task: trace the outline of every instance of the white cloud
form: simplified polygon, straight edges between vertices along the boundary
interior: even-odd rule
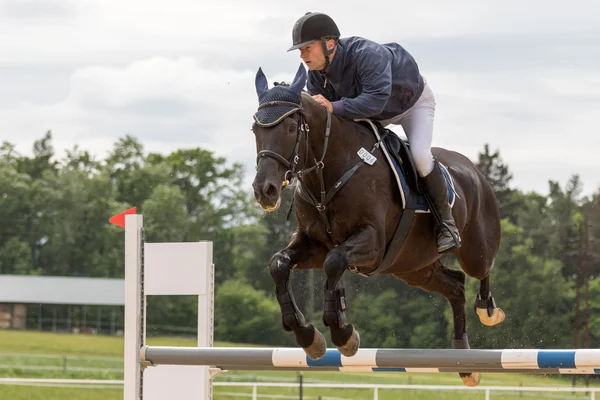
[[[596,70],[579,70],[575,74],[573,68],[566,69],[556,70],[550,69],[546,71],[539,73],[537,79],[540,84],[546,87],[557,95],[571,102],[584,99],[585,101],[593,99],[600,102],[600,73]]]
[[[157,100],[177,99],[187,102],[201,102],[211,99],[223,103],[230,94],[231,85],[239,86],[243,80],[251,79],[251,74],[226,71],[202,71],[193,58],[183,57],[176,59],[169,59],[161,57],[154,57],[132,63],[125,68],[109,67],[91,67],[78,70],[73,76],[71,92],[67,101],[80,104],[114,108],[126,106],[141,100],[159,99]]]
[[[389,2],[371,13],[360,12],[362,4],[336,0],[325,3],[313,0],[283,5],[275,0],[245,1],[227,0],[209,3],[192,0],[155,1],[147,0],[79,0],[75,2],[64,0],[46,0],[41,2],[48,7],[68,9],[76,18],[57,25],[49,21],[26,24],[8,14],[0,18],[0,45],[13,49],[12,59],[19,57],[30,59],[37,53],[38,59],[51,54],[67,54],[71,52],[165,50],[218,51],[235,55],[251,53],[258,48],[288,46],[291,39],[291,28],[295,20],[308,11],[321,11],[329,13],[335,18],[344,35],[362,35],[378,40],[405,41],[415,39],[500,34],[583,31],[597,28],[598,5],[591,0],[571,2],[569,7],[552,7],[549,1],[535,0],[524,3],[520,1],[491,1],[467,0],[457,4],[431,0],[418,2]],[[20,4],[19,9],[35,10],[39,3],[10,0],[9,4]],[[12,58],[1,55],[6,62]]]
[[[247,101],[256,97],[254,90],[254,73],[230,71],[208,72],[203,70],[190,58],[169,59],[161,58],[153,58],[139,61],[122,68],[96,66],[78,70],[73,74],[70,91],[66,99],[60,103],[39,105],[23,103],[0,111],[0,126],[4,132],[24,132],[27,136],[18,135],[18,140],[28,140],[27,146],[45,130],[52,129],[59,140],[79,142],[84,149],[90,139],[96,141],[100,137],[105,137],[105,144],[101,148],[93,147],[95,151],[106,150],[117,137],[130,133],[138,137],[152,148],[174,149],[178,146],[200,146],[220,149],[222,153],[252,144],[250,131],[251,118],[256,102]]]
[[[0,5],[0,17],[4,16],[8,19],[20,20],[21,22],[29,20],[35,23],[43,22],[49,24],[61,23],[65,20],[75,15],[76,5],[73,1],[67,0],[4,0]]]

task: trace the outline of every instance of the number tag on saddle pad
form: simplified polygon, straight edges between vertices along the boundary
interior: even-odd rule
[[[375,156],[373,156],[370,152],[363,148],[361,148],[357,153],[361,159],[363,159],[367,164],[372,165],[374,164],[377,159]]]

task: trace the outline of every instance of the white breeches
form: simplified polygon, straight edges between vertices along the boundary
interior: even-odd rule
[[[431,150],[436,101],[433,92],[425,81],[425,86],[422,94],[415,104],[409,109],[402,114],[387,120],[381,121],[384,127],[390,124],[401,125],[405,133],[410,145],[410,150],[413,157],[418,172],[422,177],[427,175],[433,170],[434,164],[434,159]]]

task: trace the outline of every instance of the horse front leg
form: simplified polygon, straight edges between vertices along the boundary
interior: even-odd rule
[[[347,305],[344,288],[341,281],[342,276],[346,269],[351,265],[356,267],[373,265],[378,259],[380,252],[380,248],[376,229],[370,225],[361,226],[358,231],[345,242],[332,250],[327,256],[324,263],[324,268],[327,278],[324,290],[324,306],[323,323],[330,328],[332,342],[336,345],[341,354],[348,357],[355,355],[360,345],[360,336],[351,324],[346,323],[345,312]]]
[[[327,251],[325,247],[310,240],[304,232],[296,231],[292,237],[290,244],[284,249],[272,256],[269,265],[270,273],[275,283],[277,300],[281,308],[283,330],[294,332],[297,344],[302,347],[308,356],[315,360],[323,357],[326,351],[326,342],[324,336],[311,324],[307,325],[304,318],[295,301],[290,281],[290,271],[295,266],[301,269],[320,268],[323,264]]]

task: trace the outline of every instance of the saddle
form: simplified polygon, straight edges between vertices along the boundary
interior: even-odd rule
[[[379,121],[372,121],[381,136],[387,133],[383,141],[383,143],[386,147],[396,163],[402,174],[407,181],[409,188],[418,193],[423,195],[424,191],[422,184],[421,186],[420,178],[410,151],[410,144],[408,141],[401,138],[393,131],[383,127]],[[367,124],[367,121],[359,121],[364,124]]]

